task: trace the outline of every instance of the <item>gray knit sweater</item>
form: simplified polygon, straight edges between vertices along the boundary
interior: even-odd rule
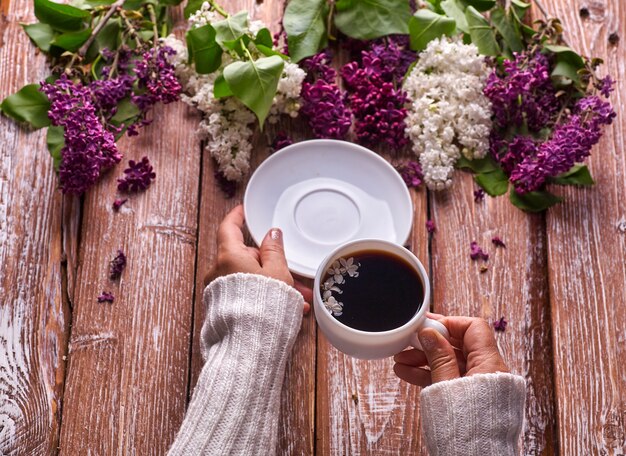
[[[302,315],[302,297],[296,290],[277,280],[249,274],[234,274],[214,280],[205,290],[204,301],[207,313],[201,336],[201,349],[205,362],[183,423],[169,454],[190,456],[203,455],[272,455],[276,453],[277,430],[281,391],[286,363],[300,327]],[[514,455],[523,419],[525,385],[524,378],[515,375],[498,373],[473,376],[436,384],[423,390],[421,394],[421,411],[424,434],[430,455]]]

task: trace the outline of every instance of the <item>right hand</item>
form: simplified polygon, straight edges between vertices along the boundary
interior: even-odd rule
[[[394,371],[398,377],[410,383],[425,387],[438,382],[484,373],[510,372],[499,352],[492,329],[485,320],[479,318],[463,317],[446,317],[436,314],[428,314],[429,317],[437,320],[446,326],[450,334],[450,342],[432,328],[424,328],[417,334],[424,351],[412,349],[394,355]]]

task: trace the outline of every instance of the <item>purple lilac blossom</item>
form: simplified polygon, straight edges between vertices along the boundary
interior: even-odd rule
[[[118,279],[121,275],[126,266],[127,261],[124,253],[122,250],[118,250],[116,257],[110,262],[109,277],[112,281]]]
[[[127,74],[123,74],[114,78],[95,80],[89,84],[89,88],[94,98],[94,102],[99,110],[105,112],[107,116],[107,120],[114,116],[117,110],[118,104],[131,93],[135,78]]]
[[[97,298],[97,302],[101,303],[106,302],[113,303],[114,301],[114,296],[113,294],[109,292],[103,291]]]
[[[137,78],[139,88],[142,92],[138,94],[134,92],[130,99],[140,110],[141,125],[148,125],[151,121],[146,118],[147,113],[153,106],[159,102],[166,104],[179,100],[182,91],[182,87],[175,75],[175,68],[167,59],[176,53],[173,49],[167,46],[161,46],[157,48],[152,48],[142,54],[142,58],[135,63],[134,71]],[[133,127],[128,129],[129,137],[137,134],[136,123]]]
[[[48,114],[53,126],[62,126],[64,130],[64,145],[61,151],[61,162],[59,168],[60,187],[63,193],[82,194],[97,181],[102,171],[119,162],[122,157],[117,148],[113,134],[104,127],[99,118],[90,88],[73,82],[64,74],[53,83],[41,82],[41,91],[46,94],[51,104]]]
[[[386,143],[396,151],[409,143],[404,133],[406,127],[405,120],[407,112],[404,106],[407,100],[406,93],[395,88],[400,85],[408,64],[400,46],[391,40],[386,44],[373,44],[370,50],[361,52],[361,65],[356,62],[347,63],[342,69],[342,76],[350,91],[349,102],[355,118],[355,133],[359,141],[369,145],[373,144]]]
[[[499,75],[497,69],[490,74],[485,85],[484,93],[491,102],[494,116],[494,127],[501,128],[525,125],[531,131],[538,131],[546,127],[550,127],[554,116],[558,110],[560,105],[556,97],[556,93],[550,77],[549,64],[547,57],[540,53],[529,55],[525,53],[516,53],[515,60],[505,60],[503,64],[504,68],[504,75]]]
[[[276,133],[276,135],[270,147],[271,147],[272,152],[275,152],[294,143],[293,140],[283,132]]]
[[[341,91],[335,82],[336,72],[329,64],[331,59],[329,52],[324,51],[304,60],[300,63],[307,72],[307,78],[303,83],[301,93],[303,104],[300,110],[308,120],[309,124],[317,138],[325,138],[340,139],[344,138],[351,126],[351,114],[345,105]]]
[[[496,236],[492,238],[492,243],[497,247],[507,248],[504,242],[497,236]]]
[[[601,95],[607,98],[611,95],[610,94],[614,89],[614,85],[615,81],[609,76],[611,75],[607,75],[605,78],[601,79],[598,88],[600,91]]]
[[[598,96],[589,96],[579,100],[576,104],[571,115],[567,121],[556,126],[550,138],[538,146],[536,155],[526,156],[511,172],[510,179],[518,193],[522,194],[539,189],[550,177],[554,177],[569,170],[575,164],[582,161],[590,155],[591,149],[600,139],[602,132],[602,126],[610,124],[616,115],[609,102],[602,101]]]
[[[495,138],[497,133],[492,132],[490,140],[490,146],[492,155],[498,160],[503,171],[508,175],[526,158],[535,156],[537,152],[537,145],[534,139],[528,136],[517,135],[509,142],[503,139]]]
[[[115,199],[112,206],[114,211],[118,212],[122,205],[126,203],[129,200],[125,198],[125,199]]]
[[[500,319],[493,322],[493,324],[495,331],[504,332],[508,323],[508,321],[506,321],[504,317],[501,317]]]
[[[400,174],[406,185],[410,188],[416,188],[420,186],[423,181],[423,173],[419,162],[415,161],[408,161],[397,166],[396,169]]]
[[[470,245],[470,258],[475,261],[476,260],[480,259],[488,262],[489,256],[486,252],[485,253],[482,249],[477,243],[476,241],[472,241]]]
[[[124,170],[125,177],[118,179],[118,190],[129,193],[142,191],[147,189],[150,185],[152,180],[156,179],[156,175],[153,171],[153,168],[150,163],[148,157],[144,156],[141,161],[136,162],[130,159],[128,168]]]
[[[432,220],[427,220],[425,225],[426,225],[427,232],[430,234],[434,233],[436,230],[436,226],[434,221]]]
[[[483,189],[481,188],[477,188],[479,189],[474,190],[473,194],[474,196],[474,200],[476,203],[481,202],[484,200],[485,193]]]

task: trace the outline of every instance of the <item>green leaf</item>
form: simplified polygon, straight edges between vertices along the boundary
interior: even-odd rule
[[[527,11],[530,7],[530,3],[526,3],[522,1],[518,0],[511,0],[511,4],[510,9],[514,17],[518,22],[518,23],[522,24],[525,15]]]
[[[516,52],[521,52],[523,49],[523,44],[514,26],[510,21],[503,9],[499,7],[490,12],[490,17],[493,24],[502,36],[504,41],[511,51]]]
[[[195,69],[200,74],[206,74],[211,73],[219,68],[221,64],[222,48],[216,43],[216,31],[209,23],[204,26],[192,29],[187,32],[186,37],[189,53],[190,61],[195,63]]]
[[[584,60],[581,56],[570,48],[566,46],[548,44],[544,44],[542,49],[556,55],[556,61],[551,76],[555,78],[564,77],[573,81],[578,85],[580,81],[578,70],[584,68],[585,65]]]
[[[409,2],[405,0],[340,0],[336,3],[335,24],[339,31],[352,38],[364,40],[368,40],[392,34],[407,34],[409,30],[407,25],[411,16]]]
[[[57,36],[50,44],[58,47],[64,50],[71,52],[76,52],[87,40],[90,36],[92,32],[92,28],[88,28],[82,31],[72,32],[68,32]]]
[[[596,184],[592,177],[589,170],[586,165],[580,164],[574,164],[570,170],[555,177],[551,179],[551,182],[556,184],[563,185],[571,185],[590,186]]]
[[[471,38],[473,43],[477,46],[480,53],[486,55],[496,56],[500,53],[500,49],[496,40],[495,34],[489,23],[473,6],[468,6],[465,12]]]
[[[224,68],[224,77],[233,94],[257,115],[261,129],[270,109],[284,65],[284,61],[279,56],[263,57],[255,61],[237,61],[232,63]]]
[[[246,33],[248,29],[248,11],[242,11],[238,13],[230,16],[223,20],[213,23],[212,25],[216,33],[215,37],[215,41],[221,45],[225,42],[236,41]]]
[[[445,14],[445,12],[442,6],[442,0],[426,0],[427,3],[426,6],[433,11],[439,14]]]
[[[118,104],[116,114],[110,119],[114,124],[119,125],[126,123],[130,120],[136,118],[140,113],[140,109],[135,104],[131,102],[130,98],[125,98]]]
[[[248,34],[245,34],[235,40],[225,41],[220,44],[224,47],[229,50],[234,51],[241,57],[247,57],[246,53],[243,48],[248,49],[250,48],[248,46],[252,41]]]
[[[508,178],[504,172],[500,169],[499,169],[485,173],[477,174],[474,178],[477,184],[488,194],[495,197],[506,193],[509,185]]]
[[[263,28],[257,32],[254,42],[257,45],[262,45],[267,47],[272,48],[273,44],[273,39],[270,31],[266,28]]]
[[[410,46],[412,50],[419,51],[425,49],[428,43],[434,39],[444,35],[451,36],[455,33],[456,25],[454,19],[443,16],[426,9],[419,9],[411,18],[409,22],[410,40]]]
[[[481,12],[487,11],[494,7],[496,4],[496,0],[463,0],[467,5],[472,7]]]
[[[31,84],[25,86],[16,93],[5,98],[0,105],[0,110],[6,115],[18,121],[30,123],[36,129],[50,125],[50,120],[48,117],[48,111],[50,107],[50,103],[46,95],[39,91],[40,87],[39,84]]]
[[[289,58],[289,57],[277,51],[276,51],[270,47],[265,46],[261,44],[255,44],[256,48],[265,56],[271,56],[275,55],[280,57],[284,60],[290,59]]]
[[[566,61],[579,68],[583,68],[585,64],[583,59],[580,55],[570,48],[566,46],[548,44],[544,44],[543,49],[551,52],[557,55],[557,59],[561,61]]]
[[[457,29],[465,33],[469,32],[467,21],[465,17],[465,6],[458,0],[446,0],[441,3],[441,7],[445,14],[450,17],[454,19],[456,24]]]
[[[114,19],[110,19],[99,32],[89,49],[86,56],[87,62],[96,58],[96,53],[105,48],[111,50],[118,49],[121,42],[121,26],[119,20]]]
[[[50,48],[50,43],[53,39],[54,35],[54,31],[50,25],[43,23],[37,23],[33,24],[22,24],[23,29],[36,46],[40,49],[45,52],[49,52]]]
[[[58,171],[62,158],[61,151],[65,144],[64,137],[64,127],[60,126],[50,126],[47,131],[46,141],[49,152],[53,159],[54,168]]]
[[[455,167],[461,169],[469,169],[477,173],[487,173],[495,171],[499,169],[497,163],[489,155],[481,159],[468,160],[465,156],[461,155],[461,157],[456,161]]]
[[[529,192],[522,195],[518,193],[513,189],[509,193],[510,202],[515,206],[527,212],[540,212],[562,201],[564,199],[546,191],[539,191]]]
[[[215,81],[214,86],[214,97],[218,99],[234,95],[223,75],[220,75]]]
[[[76,31],[82,29],[85,21],[89,19],[91,13],[69,5],[56,3],[49,0],[34,0],[34,7],[35,15],[42,23],[49,24],[53,29],[63,31]]]
[[[326,17],[328,13],[328,5],[326,0],[290,0],[284,12],[283,23],[286,32],[290,56],[293,62],[298,62],[317,53],[321,48],[325,47],[327,41],[326,28]]]
[[[70,5],[83,10],[92,10],[96,7],[101,6],[107,6],[113,4],[115,0],[72,0]]]
[[[202,5],[205,0],[188,0],[188,1],[184,9],[184,18],[187,19],[198,10],[200,9]]]

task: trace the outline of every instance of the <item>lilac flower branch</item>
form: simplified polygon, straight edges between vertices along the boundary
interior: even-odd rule
[[[209,3],[213,9],[225,18],[229,17],[229,14],[218,4],[213,0],[209,0]]]
[[[158,42],[159,36],[157,28],[157,23],[156,16],[154,8],[152,4],[148,4],[147,8],[149,13],[150,19],[153,25],[153,42],[155,49],[158,45]]]
[[[116,0],[110,7],[107,12],[102,19],[93,30],[90,36],[87,40],[72,57],[72,58],[67,68],[71,68],[77,59],[82,60],[91,45],[100,32],[109,20],[118,9],[122,7],[126,0]]]
[[[125,11],[121,10],[120,15],[125,24],[129,34],[131,38],[135,40],[136,44],[139,49],[142,45],[141,41],[139,38],[136,30],[130,21]]]

